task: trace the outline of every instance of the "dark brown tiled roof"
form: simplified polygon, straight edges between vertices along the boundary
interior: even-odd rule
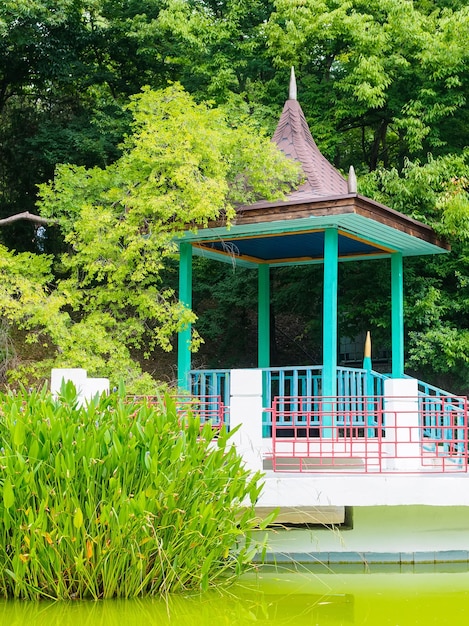
[[[348,194],[347,181],[329,162],[320,152],[313,138],[300,105],[296,99],[290,99],[286,102],[276,130],[273,136],[273,140],[282,151],[290,158],[301,163],[306,179],[301,187],[287,195],[284,201],[300,201],[307,198],[327,196],[338,196]]]
[[[286,156],[301,164],[305,175],[305,182],[281,200],[271,201],[263,200],[236,208],[236,216],[231,225],[238,233],[230,238],[228,233],[221,235],[225,248],[218,250],[224,255],[231,245],[244,255],[245,263],[256,263],[256,255],[252,248],[253,232],[260,241],[259,248],[265,251],[268,237],[277,237],[277,243],[288,234],[290,245],[285,254],[288,261],[309,262],[315,257],[312,248],[306,255],[298,256],[297,244],[301,239],[332,227],[339,229],[339,237],[366,245],[358,256],[368,254],[371,247],[374,255],[388,255],[397,250],[406,256],[436,253],[437,249],[450,250],[449,245],[438,237],[432,228],[373,200],[358,194],[355,174],[352,167],[347,181],[320,152],[312,136],[302,110],[296,98],[296,83],[292,67],[289,98],[286,102],[276,130],[272,139]],[[200,246],[213,254],[218,245],[218,233],[214,240]],[[226,228],[225,217],[209,225],[214,228]],[[265,228],[266,242],[259,233],[259,225]],[[243,254],[240,241],[250,240]],[[265,256],[262,262],[272,261],[274,257]]]

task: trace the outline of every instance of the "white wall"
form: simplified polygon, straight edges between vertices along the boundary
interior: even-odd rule
[[[380,506],[376,507],[354,507],[352,513],[353,526],[351,530],[339,528],[335,530],[316,528],[310,530],[296,529],[277,530],[269,533],[269,551],[276,553],[298,553],[321,552],[325,553],[364,552],[373,552],[383,554],[401,554],[400,560],[405,560],[405,553],[429,553],[427,560],[431,560],[431,553],[446,551],[469,551],[469,507],[415,506]]]
[[[96,394],[109,393],[110,388],[109,379],[105,378],[88,378],[86,370],[81,368],[55,368],[51,370],[51,383],[50,387],[52,394],[59,395],[63,382],[72,382],[76,389],[80,402],[85,402],[90,400],[96,396]]]

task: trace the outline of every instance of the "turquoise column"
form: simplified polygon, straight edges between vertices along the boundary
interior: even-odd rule
[[[324,234],[324,276],[323,299],[323,358],[322,391],[322,396],[335,396],[337,392],[337,322],[338,318],[337,309],[338,275],[338,230],[330,228],[326,230]]]
[[[392,309],[391,313],[392,335],[392,378],[398,378],[403,377],[404,373],[404,307],[403,284],[403,259],[401,253],[396,252],[391,255],[391,305]]]
[[[338,230],[330,228],[324,232],[324,275],[323,298],[323,360],[322,383],[322,396],[327,400],[323,400],[322,435],[325,439],[333,436],[334,415],[336,407],[336,403],[326,398],[337,396],[337,341],[338,315],[337,311],[338,273]]]
[[[258,267],[258,368],[266,368],[270,367],[270,267],[266,264],[260,264]],[[268,408],[271,404],[271,399],[268,390],[268,373],[263,371],[262,378],[262,384],[263,406]],[[269,423],[270,415],[263,411],[262,422],[262,429],[263,437],[271,437],[271,431]]]
[[[179,268],[179,301],[189,308],[192,306],[192,245],[186,242],[180,243]],[[178,386],[182,389],[188,390],[189,380],[189,374],[191,367],[191,353],[190,349],[191,335],[191,324],[178,332]]]
[[[266,264],[262,264],[258,266],[258,368],[265,368],[270,366],[270,267]]]

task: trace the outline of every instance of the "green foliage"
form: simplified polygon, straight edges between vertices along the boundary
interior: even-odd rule
[[[257,337],[256,317],[253,313],[253,306],[257,301],[257,274],[250,269],[235,267],[203,258],[194,258],[194,269],[193,308],[198,317],[197,327],[208,348],[208,355],[204,344],[194,359],[197,363],[202,358],[204,367],[223,368],[234,366],[238,367],[242,366],[247,367],[256,365]],[[211,347],[216,346],[215,350]]]
[[[469,152],[466,148],[460,155],[448,155],[436,158],[428,155],[426,162],[412,161],[406,159],[402,170],[381,168],[361,178],[359,191],[397,210],[429,224],[442,235],[456,242],[469,238]]]
[[[441,235],[445,236],[451,243],[452,250],[450,254],[424,259],[406,260],[405,271],[406,304],[405,311],[408,334],[408,366],[431,382],[436,382],[441,374],[451,376],[449,384],[466,394],[469,381],[468,350],[469,301],[468,297],[469,257],[467,251],[467,241],[469,234],[469,199],[467,182],[469,174],[468,153],[466,149],[461,155],[448,155],[434,159],[429,157],[426,163],[406,161],[403,171],[379,169],[360,180],[360,191],[396,209],[428,223]]]
[[[449,255],[427,261],[415,260],[406,265],[407,294],[406,299],[406,324],[409,331],[408,346],[408,364],[411,369],[418,372],[427,380],[436,384],[443,378],[444,384],[455,392],[467,394],[469,383],[468,339],[469,315],[469,267],[467,254],[461,254],[460,246],[455,243],[453,252]]]
[[[228,581],[247,567],[258,547],[251,541],[250,532],[258,524],[252,509],[261,489],[259,474],[252,475],[246,470],[230,441],[230,435],[223,429],[216,436],[209,423],[201,429],[199,420],[192,415],[178,416],[174,400],[167,395],[158,405],[126,401],[118,394],[93,400],[86,408],[78,406],[73,385],[63,387],[61,396],[55,401],[46,391],[0,395],[0,592],[2,596],[22,599],[55,598],[60,599],[130,597],[161,594],[186,590],[202,590]]]
[[[426,151],[445,153],[448,146],[464,147],[455,130],[455,125],[467,132],[467,109],[466,105],[469,16],[468,6],[442,9],[433,2],[424,7],[406,0],[375,0],[364,3],[360,0],[275,0],[275,8],[266,27],[270,52],[277,67],[281,68],[294,64],[300,77],[301,100],[312,120],[313,133],[342,167],[364,163],[373,171],[379,164],[400,166],[405,155],[424,156]]]
[[[44,256],[3,254],[13,269],[6,268],[5,296],[0,303],[0,314],[12,322],[31,330],[31,341],[44,335],[56,351],[56,357],[46,365],[85,367],[91,374],[108,375],[115,383],[120,377],[137,378],[139,368],[132,356],[132,350],[143,349],[146,357],[158,346],[170,351],[173,334],[195,320],[194,314],[176,300],[173,289],[163,283],[162,272],[177,251],[175,240],[187,228],[194,230],[217,218],[229,223],[235,204],[279,196],[298,180],[298,169],[281,154],[267,138],[258,135],[247,122],[236,127],[229,125],[221,110],[198,104],[177,84],[158,93],[147,89],[133,98],[129,107],[134,119],[133,132],[124,143],[122,156],[113,164],[105,168],[64,165],[58,167],[54,181],[41,187],[41,213],[59,224],[70,250],[61,259],[60,278],[51,286],[50,259]],[[193,347],[198,346],[199,336],[194,332]]]
[[[95,0],[23,0],[19,2],[8,0],[0,4],[0,78],[2,86],[0,95],[0,211],[2,217],[27,210],[33,212],[37,195],[36,185],[52,178],[56,163],[69,162],[91,166],[96,164],[103,165],[115,159],[119,153],[117,146],[127,126],[120,102],[114,97],[108,79],[105,55],[101,45],[102,35],[90,21],[98,4]],[[21,223],[2,229],[0,240],[16,250],[39,251],[34,225]],[[48,252],[56,251],[61,245],[53,229],[48,229],[48,236],[43,242]]]
[[[437,209],[441,210],[442,214],[441,222],[438,228],[443,234],[455,239],[464,240],[469,240],[469,179],[466,177],[461,177],[453,176],[445,185],[444,193],[439,198],[437,204]],[[469,165],[466,169],[469,175]]]
[[[43,212],[57,217],[62,228],[50,227],[41,239],[32,224],[16,223],[0,230],[1,241],[13,250],[55,253],[54,276],[45,268],[26,307],[27,263],[37,262],[22,256],[24,286],[14,287],[19,275],[5,288],[4,318],[12,328],[24,323],[20,311],[23,306],[28,340],[47,347],[48,361],[25,363],[13,373],[16,380],[45,375],[50,365],[81,365],[93,374],[123,376],[147,387],[134,355],[151,356],[154,346],[170,347],[173,332],[194,318],[190,311],[174,308],[174,286],[162,269],[170,261],[172,233],[182,226],[198,226],[220,209],[229,213],[234,203],[271,195],[263,184],[265,164],[258,158],[266,148],[262,141],[249,154],[240,148],[264,126],[271,134],[286,95],[290,65],[297,69],[299,99],[320,149],[344,172],[353,163],[357,172],[373,172],[359,183],[361,192],[426,222],[451,240],[456,251],[448,258],[414,264],[450,306],[438,309],[440,322],[459,332],[468,326],[462,287],[456,288],[455,271],[467,276],[467,243],[469,206],[467,180],[469,8],[460,0],[208,0],[5,0],[0,6],[0,217],[35,208],[37,185],[51,179],[57,164],[66,162],[44,196]],[[242,278],[231,281],[221,268],[219,277],[213,277],[219,308],[201,292],[202,333],[208,338],[226,339],[227,351],[234,338],[246,360],[250,345],[237,341],[243,328],[249,330],[256,315],[244,302],[228,322],[220,323],[222,308],[230,312],[233,284],[239,294]],[[366,269],[343,268],[349,285],[340,299],[342,333],[369,325],[386,331],[389,321],[381,312],[387,295],[379,293],[371,304]],[[301,300],[308,281],[300,276],[298,290],[287,277],[277,278],[279,290],[273,294],[278,313],[294,309],[305,326],[301,336],[319,337],[320,294],[308,293],[310,312]],[[198,121],[193,104],[173,97],[167,106],[178,110],[178,118],[170,121],[161,102],[157,107],[148,93],[135,97],[130,108],[125,104],[147,84],[154,90],[164,88],[178,80],[197,102],[210,100],[221,106],[217,111],[206,106],[198,143],[214,143],[212,156],[193,140]],[[412,305],[424,296],[411,270],[407,280],[407,328],[413,333],[423,333],[421,309]],[[425,353],[423,335],[410,334],[412,360]],[[162,122],[156,134],[149,119],[154,115]],[[191,158],[184,157],[177,144],[191,151]],[[247,166],[248,177],[238,169],[242,160]],[[276,179],[276,171],[266,170],[266,179]],[[166,140],[169,147],[164,159],[160,151]],[[64,247],[67,251],[62,263],[57,260]],[[187,105],[187,120],[178,121]],[[152,148],[149,137],[161,137]],[[206,196],[213,206],[202,207]],[[220,143],[217,127],[226,137]]]
[[[2,276],[2,282],[0,286],[0,312],[4,333],[10,327],[15,326],[26,332],[25,339],[26,343],[34,343],[45,339],[39,330],[51,326],[57,332],[64,331],[64,325],[68,317],[66,313],[61,312],[65,300],[58,292],[51,293],[49,286],[52,279],[51,266],[52,258],[28,253],[22,253],[16,254],[8,250],[4,246],[0,246],[0,269]]]
[[[409,339],[408,365],[411,370],[421,372],[431,382],[437,383],[444,376],[443,380],[450,380],[451,388],[454,392],[467,395],[468,391],[469,379],[468,371],[469,367],[469,333],[467,329],[461,329],[439,319],[437,324],[422,331],[411,331]]]

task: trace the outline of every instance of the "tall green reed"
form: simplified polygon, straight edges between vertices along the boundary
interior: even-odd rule
[[[182,424],[173,399],[168,395],[157,406],[134,402],[128,403],[122,394],[101,397],[83,407],[78,405],[73,386],[65,386],[59,399],[54,400],[46,390],[0,394],[0,595],[16,598],[104,598],[162,594],[189,589],[204,590],[244,571],[259,547],[251,538],[251,531],[259,525],[253,506],[261,490],[261,475],[249,473],[230,441],[230,435],[224,428],[216,434],[208,423],[201,428],[198,418],[188,414]]]

